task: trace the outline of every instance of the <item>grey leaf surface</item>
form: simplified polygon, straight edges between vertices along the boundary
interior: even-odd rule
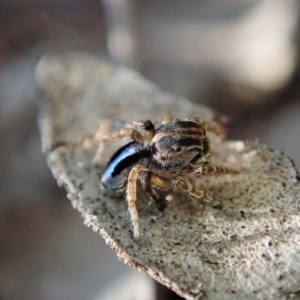
[[[99,178],[108,159],[124,140],[109,144],[103,156],[103,167],[97,167],[92,163],[99,144],[97,133],[99,126],[106,132],[114,130],[117,119],[135,120],[143,118],[150,119],[158,125],[165,116],[172,115],[180,118],[194,116],[209,120],[218,118],[215,112],[205,107],[194,104],[183,98],[166,93],[134,71],[115,66],[103,59],[80,53],[71,54],[46,56],[38,65],[36,74],[44,99],[41,107],[40,120],[43,147],[50,167],[59,184],[65,187],[73,206],[82,214],[85,224],[101,235],[124,262],[147,274],[187,299],[287,299],[299,297],[300,269],[300,257],[299,176],[291,159],[281,152],[260,144],[237,141],[221,141],[215,134],[210,134],[214,164],[227,166],[238,171],[236,175],[213,176],[194,179],[195,185],[203,189],[222,204],[222,208],[215,208],[179,193],[175,193],[175,199],[163,213],[159,212],[142,191],[138,193],[138,209],[142,234],[138,242],[133,239],[131,223],[124,198],[100,191]]]

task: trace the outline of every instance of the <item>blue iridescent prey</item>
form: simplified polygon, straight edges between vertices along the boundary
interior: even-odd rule
[[[126,184],[127,180],[127,176],[130,170],[130,167],[136,163],[140,160],[144,158],[149,157],[149,150],[143,149],[143,145],[135,142],[131,142],[122,147],[113,155],[111,159],[107,165],[103,174],[101,178],[100,185],[101,189],[120,189]]]

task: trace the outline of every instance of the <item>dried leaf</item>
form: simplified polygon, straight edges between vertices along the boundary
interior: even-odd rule
[[[81,212],[87,225],[100,234],[123,261],[147,274],[187,299],[285,299],[296,298],[299,293],[300,272],[299,197],[299,177],[291,159],[282,153],[267,146],[254,143],[248,144],[238,141],[222,141],[211,133],[213,162],[236,169],[240,173],[231,175],[205,177],[195,180],[195,184],[203,189],[223,205],[217,209],[178,193],[172,203],[163,213],[159,212],[141,190],[138,195],[138,206],[142,235],[138,243],[133,239],[131,223],[124,198],[102,193],[99,188],[99,177],[104,169],[93,166],[93,160],[99,144],[95,135],[100,124],[107,131],[111,131],[117,119],[134,120],[147,117],[159,125],[164,116],[188,117],[197,116],[209,120],[217,118],[216,114],[208,108],[190,103],[184,98],[167,94],[135,72],[121,67],[116,67],[104,60],[84,54],[75,53],[61,56],[46,56],[38,65],[37,78],[47,101],[43,104],[40,119],[43,147],[47,155],[48,163],[59,184],[65,186],[73,206]],[[118,146],[113,142],[104,153],[103,165]]]

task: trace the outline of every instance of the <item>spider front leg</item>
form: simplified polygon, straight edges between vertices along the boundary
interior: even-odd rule
[[[141,171],[143,171],[147,170],[144,166],[140,165],[135,165],[131,170],[128,177],[127,187],[126,194],[126,199],[128,206],[128,208],[132,222],[132,224],[134,232],[134,237],[138,239],[140,235],[139,220],[138,214],[136,206],[137,194],[137,182],[138,176]]]
[[[211,203],[216,206],[220,203],[216,201],[210,196],[202,190],[195,187],[184,177],[182,176],[175,176],[172,181],[173,186],[183,192],[185,192],[198,199],[204,200],[206,202]]]
[[[131,219],[134,231],[134,237],[138,239],[140,235],[139,220],[136,204],[137,196],[137,179],[141,182],[142,187],[146,192],[150,198],[155,201],[158,209],[162,211],[171,202],[172,198],[171,192],[165,199],[161,199],[154,189],[154,188],[158,189],[162,191],[169,191],[171,188],[171,186],[167,179],[165,179],[155,174],[150,171],[145,167],[141,165],[135,165],[129,173],[126,194],[126,198]]]
[[[153,124],[150,120],[138,120],[140,121],[136,121],[132,122],[132,125],[139,128],[143,130],[144,140],[144,144],[147,148],[149,146],[153,137],[155,132],[155,128]]]

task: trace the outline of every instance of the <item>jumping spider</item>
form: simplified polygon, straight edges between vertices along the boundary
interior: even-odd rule
[[[117,190],[126,188],[126,198],[131,219],[133,226],[135,239],[140,236],[139,218],[136,206],[137,194],[137,181],[141,182],[141,187],[156,204],[158,210],[163,211],[172,200],[173,196],[171,191],[173,187],[194,197],[216,205],[219,203],[202,190],[194,187],[184,175],[189,174],[196,176],[233,173],[231,170],[222,166],[216,166],[210,165],[209,140],[206,135],[206,130],[212,131],[224,138],[224,130],[218,123],[202,121],[196,118],[188,119],[174,119],[172,116],[164,119],[161,126],[156,128],[150,120],[143,120],[125,123],[122,129],[118,132],[106,135],[102,138],[102,142],[98,150],[95,160],[99,161],[105,142],[117,138],[130,137],[133,141],[120,148],[111,158],[101,178],[100,183],[101,189],[112,189]],[[166,196],[162,197],[163,192]]]

